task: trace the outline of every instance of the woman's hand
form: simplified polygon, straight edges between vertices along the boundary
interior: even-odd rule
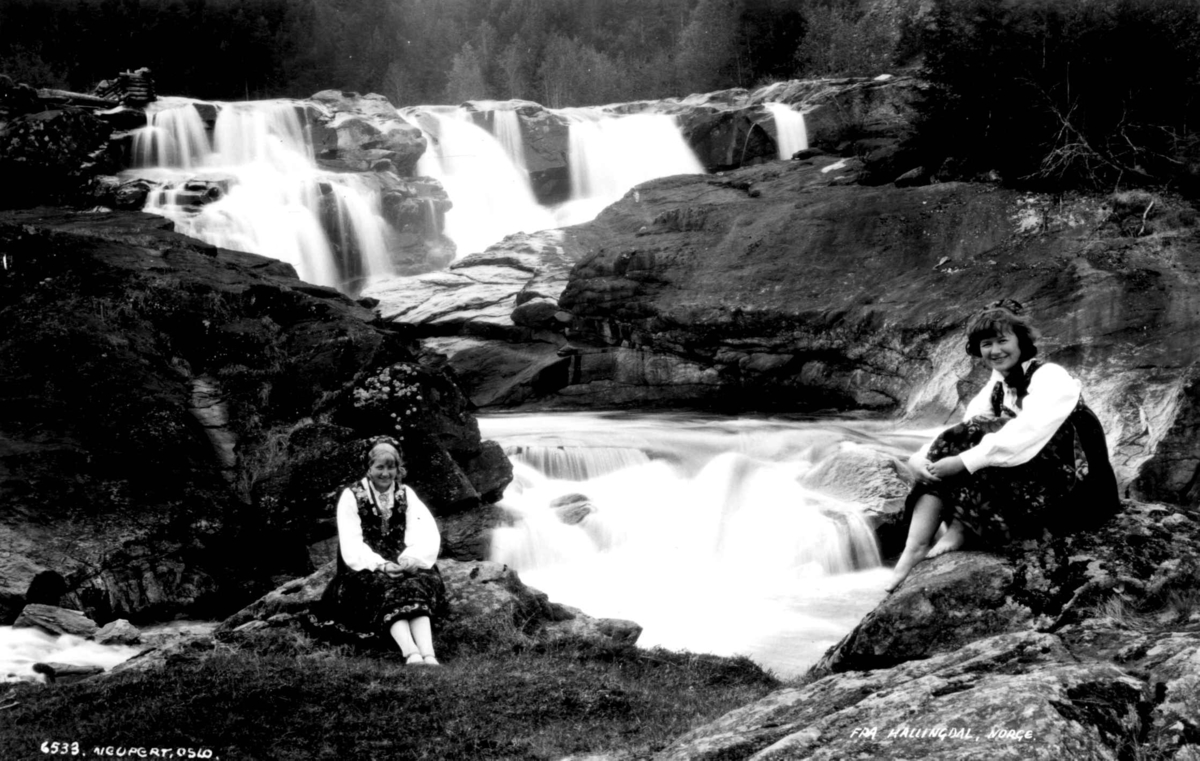
[[[409,572],[417,567],[417,563],[413,558],[401,556],[396,562],[390,562],[384,563],[380,570],[390,576],[397,577]]]
[[[931,474],[935,476],[937,480],[948,478],[959,474],[965,471],[966,467],[960,456],[953,456],[938,460],[930,465],[928,469]]]
[[[921,483],[929,483],[941,480],[930,471],[931,461],[926,458],[915,455],[909,459],[908,463],[910,470],[917,481]]]

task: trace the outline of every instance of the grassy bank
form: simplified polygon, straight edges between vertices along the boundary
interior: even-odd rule
[[[224,645],[144,672],[126,672],[69,685],[21,686],[5,698],[0,713],[0,758],[17,760],[54,757],[43,750],[44,742],[76,743],[80,757],[94,757],[93,748],[163,748],[211,751],[213,759],[335,759],[346,761],[361,759],[552,759],[603,752],[624,759],[646,758],[691,728],[762,696],[778,683],[749,661],[577,642],[498,653],[461,654],[440,668],[405,667],[397,654],[355,654],[339,649],[236,648]]]

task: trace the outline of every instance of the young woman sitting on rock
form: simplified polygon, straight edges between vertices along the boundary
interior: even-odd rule
[[[435,564],[440,548],[440,534],[431,512],[403,481],[405,471],[397,442],[387,436],[370,440],[365,458],[366,476],[343,490],[337,505],[339,544],[337,572],[323,594],[323,609],[334,629],[364,642],[390,635],[409,664],[438,665],[434,650],[431,619],[445,607],[445,585]]]
[[[916,481],[908,502],[911,518],[906,544],[887,589],[892,592],[919,561],[961,548],[969,540],[997,546],[1015,540],[1044,538],[1047,534],[1097,524],[1119,510],[1119,499],[1102,427],[1082,398],[1081,384],[1057,364],[1037,361],[1036,333],[1019,303],[1006,299],[980,311],[968,322],[966,351],[992,369],[991,379],[967,405],[962,422],[943,432],[908,460]],[[932,540],[944,520],[949,525],[935,545]]]

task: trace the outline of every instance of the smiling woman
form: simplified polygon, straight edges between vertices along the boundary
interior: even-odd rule
[[[1083,400],[1081,384],[1059,365],[1037,360],[1036,332],[1019,302],[1004,299],[977,313],[968,324],[967,353],[982,360],[992,371],[991,379],[967,407],[962,422],[938,435],[910,458],[909,465],[917,482],[906,504],[911,520],[906,544],[887,589],[894,590],[920,560],[959,549],[971,541],[994,545],[1022,539],[1034,539],[1099,522],[1115,513],[1120,503],[1101,424]],[[944,520],[949,527],[936,544],[931,541]]]
[[[445,585],[435,563],[442,543],[434,517],[413,491],[402,483],[405,471],[397,440],[382,436],[368,441],[365,456],[366,477],[344,489],[337,505],[339,544],[337,573],[322,596],[323,625],[353,640],[368,642],[390,636],[410,665],[439,665],[435,656],[431,617],[443,614],[446,603]]]

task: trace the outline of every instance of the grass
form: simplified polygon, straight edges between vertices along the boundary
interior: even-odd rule
[[[69,685],[21,687],[1,702],[16,705],[0,714],[0,758],[16,761],[46,757],[39,747],[47,740],[77,742],[85,757],[97,746],[205,748],[224,761],[272,759],[441,759],[534,760],[603,752],[625,759],[646,758],[692,728],[765,695],[779,684],[750,661],[573,641],[501,654],[466,653],[438,668],[405,667],[397,654],[350,655],[343,648],[287,653],[222,648],[146,672],[127,672]]]

